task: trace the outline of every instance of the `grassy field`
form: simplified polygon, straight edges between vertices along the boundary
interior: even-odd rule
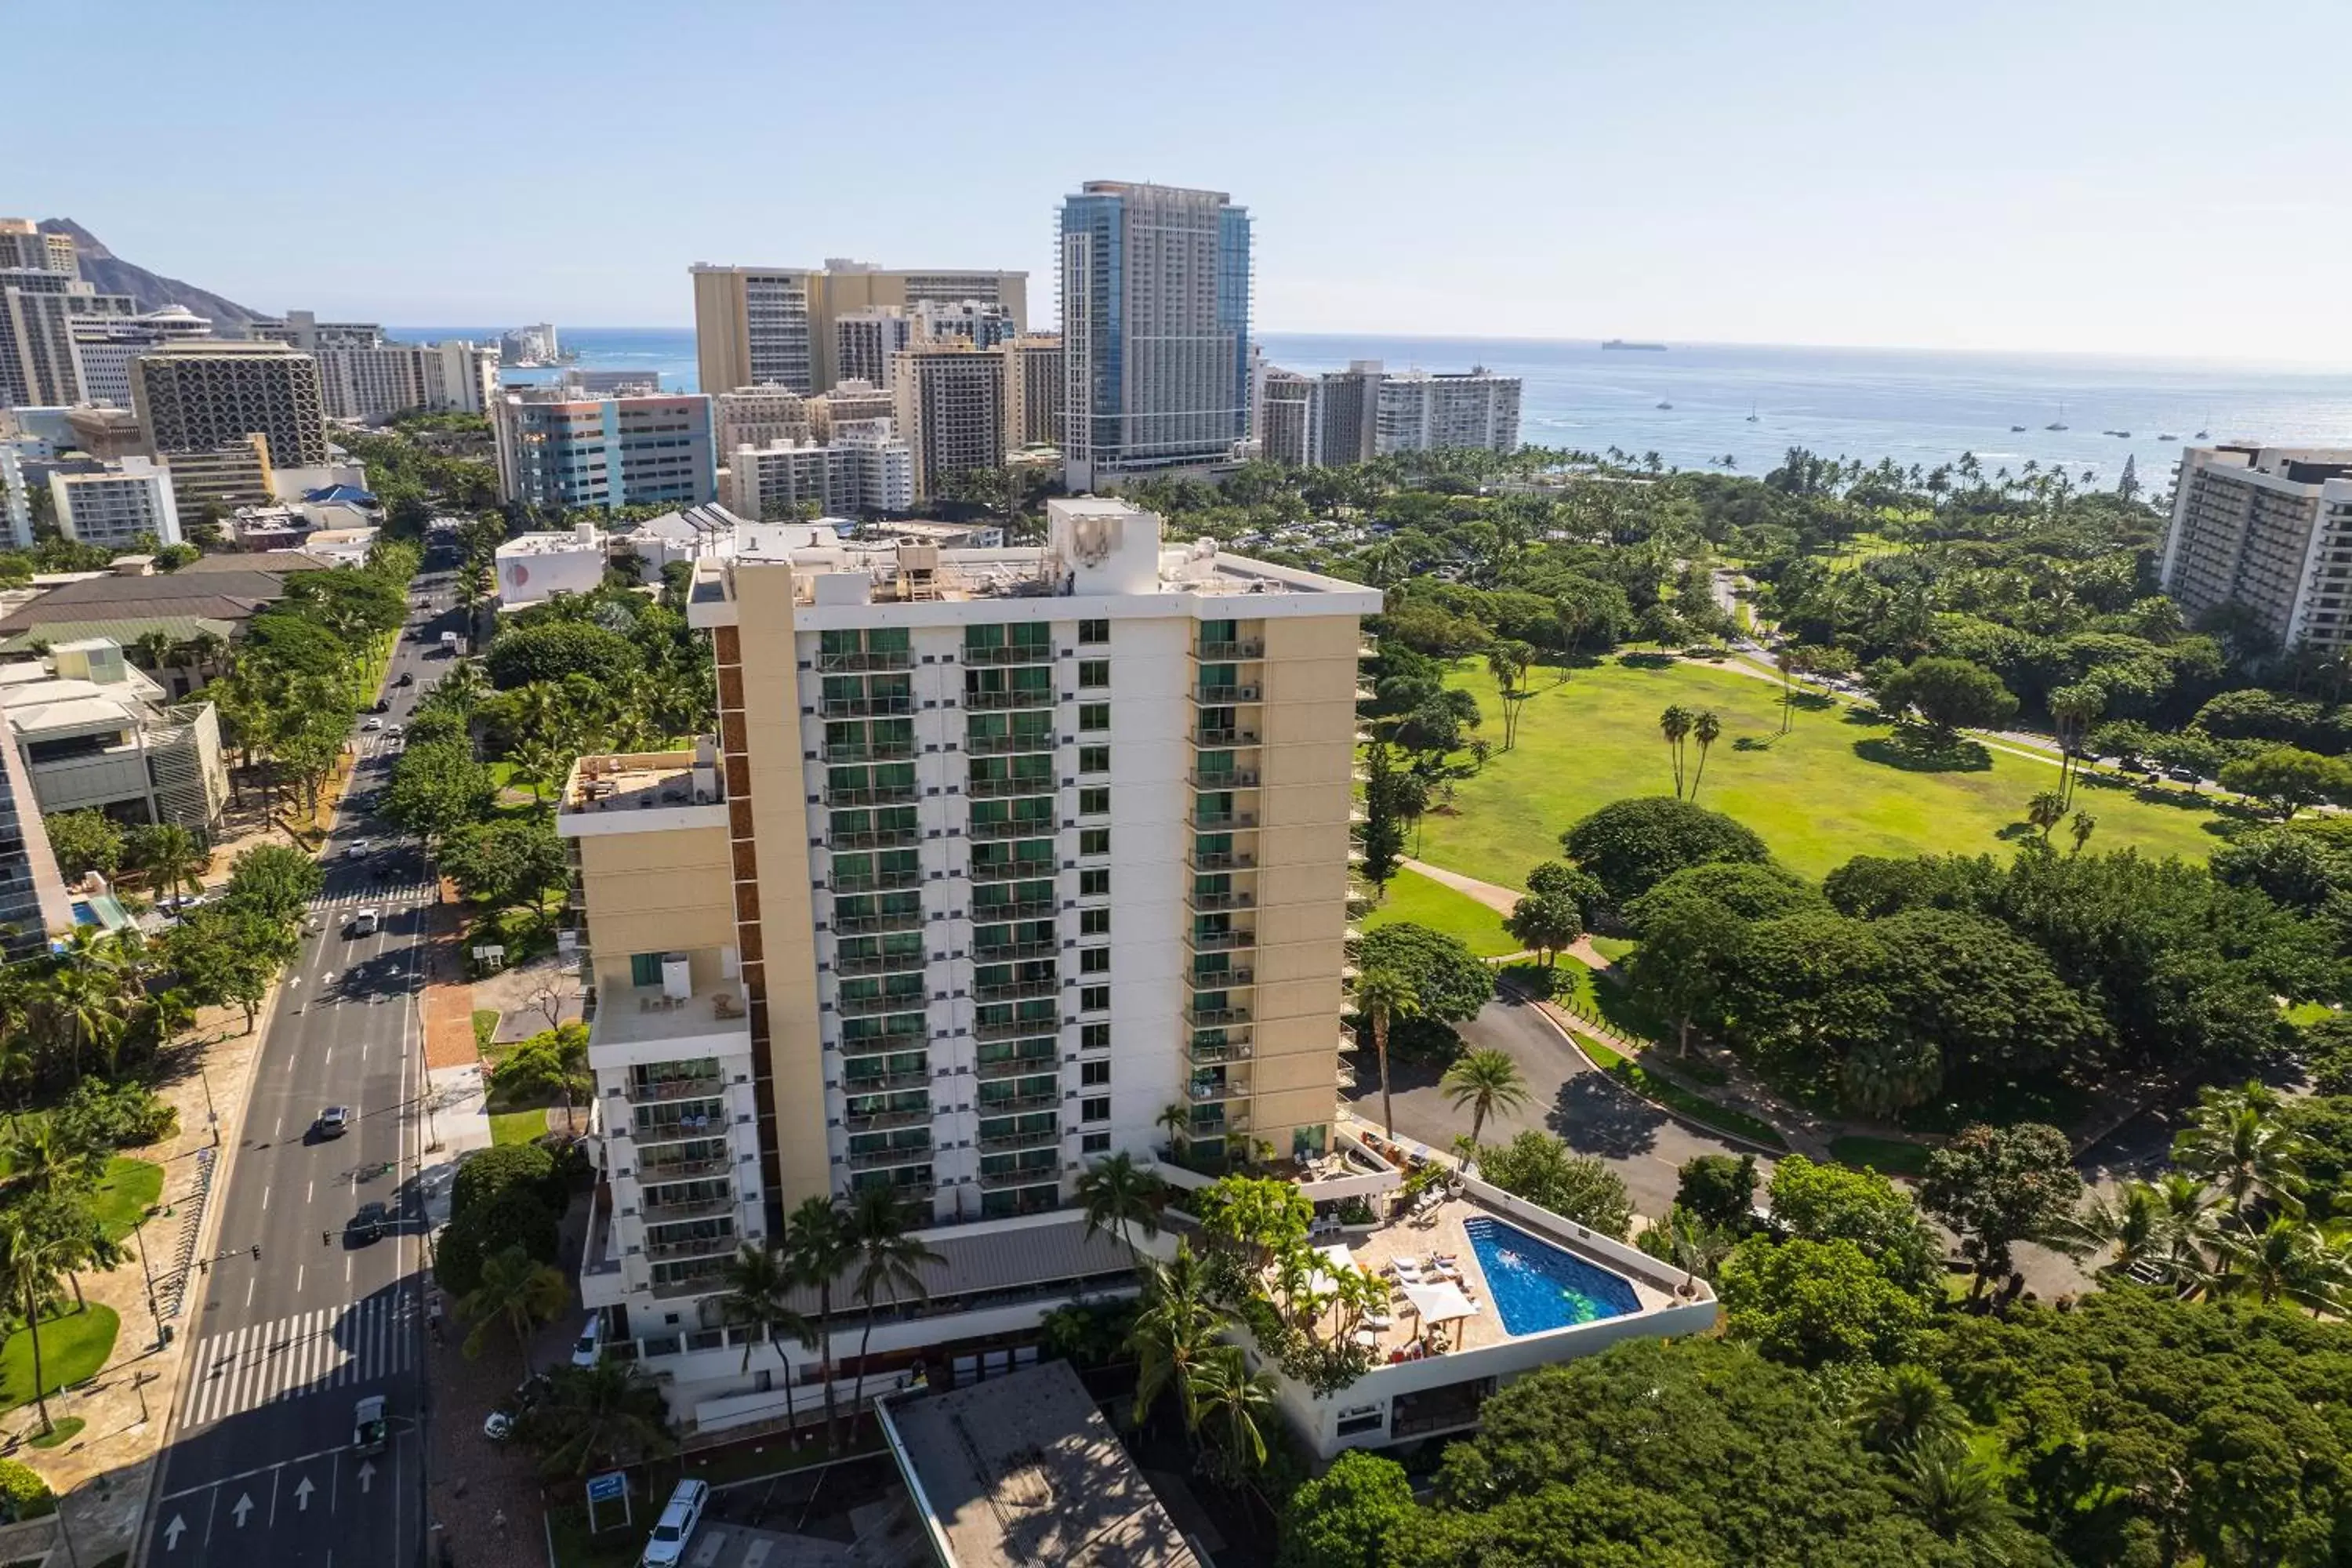
[[[134,1225],[160,1200],[164,1176],[163,1167],[153,1163],[119,1155],[110,1160],[94,1194],[93,1206],[110,1238],[119,1240],[130,1234]]]
[[[1913,1142],[1863,1135],[1844,1135],[1831,1140],[1830,1150],[1838,1161],[1852,1167],[1873,1169],[1885,1175],[1915,1177],[1923,1174],[1931,1148]]]
[[[1504,930],[1501,914],[1469,897],[1410,869],[1402,869],[1390,883],[1383,901],[1360,921],[1366,931],[1402,921],[1421,924],[1459,938],[1479,957],[1497,957],[1521,951],[1521,945]]]
[[[492,1113],[488,1116],[494,1146],[533,1142],[549,1131],[549,1114],[545,1106],[520,1110]]]
[[[1820,702],[1797,707],[1790,733],[1781,735],[1779,686],[1705,665],[1633,666],[1612,661],[1574,672],[1565,684],[1542,684],[1525,704],[1515,751],[1495,754],[1481,773],[1460,781],[1451,814],[1433,811],[1423,819],[1423,859],[1491,881],[1520,888],[1530,867],[1559,856],[1559,836],[1580,817],[1619,797],[1673,792],[1670,759],[1656,723],[1667,705],[1716,711],[1724,725],[1702,777],[1698,803],[1742,820],[1790,868],[1816,879],[1858,854],[1992,853],[2006,859],[2011,842],[2031,830],[2022,818],[2029,796],[2056,783],[2054,767],[1966,743],[1958,756],[1927,758],[1895,739],[1892,727]],[[2202,859],[2216,844],[2221,816],[2187,797],[2145,801],[2119,786],[2087,781],[2077,804],[2098,818],[2093,847]],[[1465,668],[1449,679],[1477,696],[1488,716],[1484,731],[1499,745],[1501,725],[1491,676]]]
[[[40,1333],[44,1393],[54,1394],[58,1388],[88,1379],[105,1364],[111,1352],[119,1329],[119,1314],[106,1306],[92,1304],[80,1310],[65,1310],[43,1319]],[[19,1329],[0,1344],[0,1411],[30,1404],[35,1397],[31,1335]]]

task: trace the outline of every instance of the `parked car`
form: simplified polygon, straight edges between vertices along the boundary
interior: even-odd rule
[[[2195,784],[2200,782],[2200,776],[2194,769],[2184,766],[2177,766],[2168,770],[2167,776],[2176,782]]]
[[[709,1493],[709,1483],[697,1479],[680,1480],[664,1509],[640,1560],[648,1568],[669,1568],[681,1562],[707,1505]]]
[[[415,683],[415,677],[413,672],[404,671],[395,679],[394,686],[401,688],[412,687]]]
[[[595,1366],[601,1359],[601,1342],[602,1321],[601,1315],[591,1313],[575,1341],[571,1360],[574,1366],[587,1368]]]

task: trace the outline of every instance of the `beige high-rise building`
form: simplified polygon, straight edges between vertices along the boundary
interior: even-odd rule
[[[152,451],[159,455],[212,452],[259,433],[267,437],[270,462],[286,468],[321,466],[330,460],[318,360],[285,345],[256,342],[196,339],[165,344],[131,363],[133,408]]]
[[[41,232],[34,219],[0,217],[0,269],[19,268],[47,270],[77,279],[80,278],[77,248],[70,235]]]
[[[2191,619],[2229,605],[2245,613],[2284,649],[2339,649],[2352,645],[2352,448],[2299,448],[2231,444],[2185,447],[2175,489],[2173,517],[2164,541],[2159,565],[2161,587]]]
[[[912,1357],[1006,1356],[1055,1305],[1126,1277],[1132,1261],[1066,1206],[1086,1167],[1116,1153],[1213,1170],[1246,1152],[1306,1159],[1329,1150],[1341,1062],[1360,617],[1381,607],[1377,591],[1231,555],[1165,552],[1158,517],[1115,500],[1051,500],[1045,546],[990,551],[819,543],[791,525],[744,525],[732,557],[698,563],[688,618],[713,640],[720,734],[699,752],[583,759],[564,786],[557,824],[577,855],[604,1164],[581,1278],[583,1298],[700,1431],[783,1415],[783,1394],[749,1377],[740,1344],[717,1330],[726,1260],[804,1199],[898,1199],[940,1258],[929,1311],[877,1328],[869,1372],[894,1387]],[[822,1398],[816,1355],[786,1340],[772,1351],[806,1410]],[[836,1378],[855,1375],[836,1327]]]
[[[968,301],[1004,307],[1019,333],[1026,325],[1026,272],[886,269],[843,258],[829,258],[823,269],[741,267],[698,263],[693,266],[698,385],[710,393],[771,384],[805,394],[827,390],[856,374],[839,367],[835,324],[842,316],[887,307],[903,310],[923,301],[950,306]]]
[[[192,525],[208,505],[226,514],[240,507],[270,505],[277,500],[269,445],[266,435],[256,432],[207,450],[163,453],[160,457],[169,474],[178,510]]]
[[[808,442],[813,430],[810,410],[802,395],[778,387],[754,385],[720,393],[713,396],[716,445],[722,458],[741,447],[766,447],[782,441]]]
[[[891,378],[898,431],[912,452],[914,496],[918,505],[935,498],[950,476],[975,470],[992,470],[1003,467],[1008,430],[1018,426],[1008,401],[1009,355],[1003,348],[979,350],[961,339],[921,342],[892,357]]]
[[[1059,446],[1063,439],[1066,392],[1062,339],[1056,334],[1034,334],[1020,337],[1007,346],[1015,362],[1008,370],[1018,404],[1013,439],[1015,445]]]
[[[840,425],[880,418],[897,418],[896,400],[887,383],[873,384],[853,380],[837,384],[832,391],[808,399],[806,405],[813,437],[819,443],[830,442]]]

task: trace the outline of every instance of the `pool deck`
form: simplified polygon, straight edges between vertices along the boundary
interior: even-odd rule
[[[1514,1337],[1502,1326],[1488,1283],[1465,1231],[1465,1221],[1479,1215],[1521,1230],[1512,1220],[1466,1198],[1450,1198],[1418,1218],[1398,1218],[1381,1226],[1365,1238],[1347,1242],[1357,1265],[1379,1272],[1400,1258],[1413,1258],[1426,1268],[1433,1253],[1455,1259],[1464,1292],[1481,1310],[1447,1327],[1448,1343],[1453,1350],[1465,1351],[1509,1342]],[[1580,1251],[1570,1243],[1538,1236],[1537,1244],[1554,1247],[1626,1281],[1644,1310],[1679,1305],[1674,1297],[1624,1273],[1601,1258]],[[1392,1327],[1380,1332],[1379,1355],[1411,1346],[1418,1336],[1419,1323],[1401,1289],[1393,1292]]]

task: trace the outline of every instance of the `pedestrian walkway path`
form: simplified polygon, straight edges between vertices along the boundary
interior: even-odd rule
[[[200,1341],[194,1347],[181,1422],[182,1433],[276,1402],[347,1389],[407,1371],[414,1359],[415,1304],[409,1291],[371,1298],[358,1303],[298,1314]]]
[[[1523,896],[1518,890],[1477,879],[1457,872],[1407,858],[1400,863],[1405,868],[1464,895],[1507,917]],[[1596,971],[1608,969],[1613,962],[1598,952],[1588,937],[1583,937],[1561,951]],[[1507,955],[1506,959],[1528,957],[1528,953]]]

